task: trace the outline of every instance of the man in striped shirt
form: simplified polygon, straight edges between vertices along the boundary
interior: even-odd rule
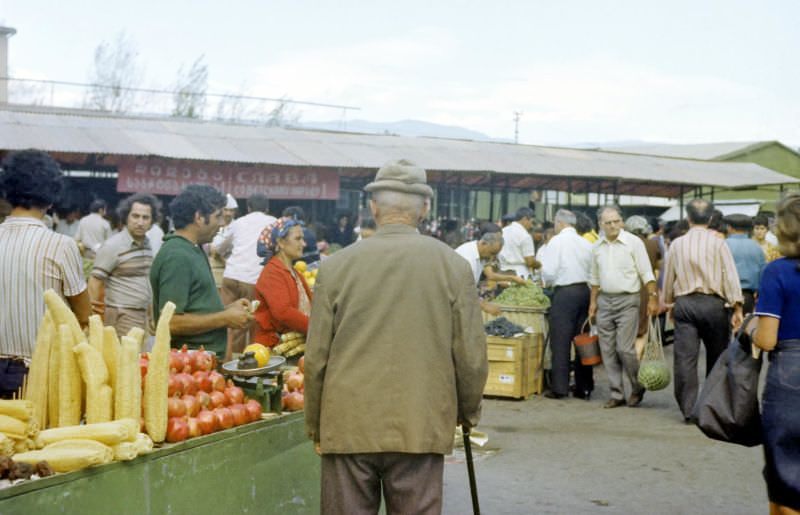
[[[28,150],[10,155],[3,164],[3,171],[0,177],[0,189],[12,206],[11,213],[0,226],[0,396],[10,397],[22,384],[34,347],[38,328],[45,311],[43,296],[45,290],[52,289],[65,298],[81,324],[86,325],[90,310],[89,298],[82,272],[81,256],[73,238],[50,231],[42,221],[47,210],[58,200],[63,188],[62,174],[59,165],[48,155],[40,151]]]
[[[148,312],[152,299],[152,292],[149,280],[149,274],[153,258],[152,248],[146,234],[159,214],[160,202],[152,195],[144,193],[137,193],[123,200],[117,210],[121,221],[125,220],[126,225],[121,231],[105,241],[97,251],[89,283],[89,290],[92,301],[92,311],[103,316],[105,324],[114,327],[119,335],[125,335],[131,328],[138,327],[148,330]]]
[[[700,339],[706,348],[706,375],[710,372],[717,359],[728,344],[732,326],[735,331],[741,325],[743,297],[738,273],[730,250],[723,239],[719,238],[708,226],[714,206],[704,199],[692,199],[686,208],[690,229],[685,235],[674,240],[669,249],[665,265],[664,300],[666,304],[674,304],[675,338],[674,351],[675,397],[687,422],[698,395],[698,378],[697,369]]]

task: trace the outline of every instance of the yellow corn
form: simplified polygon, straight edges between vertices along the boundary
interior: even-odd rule
[[[169,325],[175,310],[175,305],[171,302],[167,302],[161,312],[157,326],[154,345],[150,355],[144,388],[143,406],[145,425],[147,432],[154,442],[163,442],[166,436],[167,422],[167,411],[170,343],[171,337]]]
[[[44,292],[44,300],[50,312],[56,327],[60,327],[63,323],[67,325],[76,344],[86,339],[78,321],[63,299],[52,289],[49,289]]]
[[[59,349],[60,358],[58,378],[58,427],[77,425],[81,420],[82,383],[75,354],[73,350],[73,339],[72,334],[66,324],[61,324],[59,330]]]
[[[294,338],[287,340],[273,348],[271,352],[283,355],[284,354],[298,346],[305,343],[305,337],[301,338]],[[292,334],[300,334],[298,333],[289,333]]]
[[[61,358],[60,348],[61,348],[60,332],[58,327],[54,327],[53,337],[48,362],[47,380],[48,392],[47,400],[48,406],[47,425],[41,427],[58,427],[58,411],[60,397],[59,394],[59,382]]]
[[[108,382],[108,371],[101,352],[87,342],[79,342],[73,349],[76,354],[81,376],[87,387],[98,387]]]
[[[103,332],[104,330],[102,318],[98,315],[91,315],[88,320],[89,336],[88,343],[100,353],[102,354],[103,350]]]
[[[299,355],[305,352],[306,347],[305,343],[302,343],[286,352],[285,355],[287,357],[291,357]]]
[[[17,440],[12,438],[14,451],[15,454],[20,453],[26,452],[33,448],[30,444],[30,440],[26,439],[21,439]]]
[[[138,420],[142,412],[141,406],[142,402],[141,375],[139,364],[139,344],[133,337],[123,336],[121,347],[118,358],[116,387],[114,394],[114,419],[130,418]]]
[[[33,465],[41,461],[47,461],[54,471],[59,472],[69,472],[86,468],[91,466],[109,463],[113,460],[113,451],[109,448],[107,452],[101,452],[92,448],[67,447],[65,448],[55,448],[30,451],[17,454],[13,456],[14,461],[29,463]]]
[[[138,456],[138,448],[136,442],[122,442],[115,445],[112,448],[114,455],[114,459],[120,461],[128,461],[133,459]]]
[[[87,387],[87,395],[86,422],[90,424],[96,423],[107,422],[112,420],[113,403],[111,386],[106,385],[100,385],[99,387],[91,386]]]
[[[26,439],[28,434],[28,424],[25,422],[10,416],[0,414],[0,432],[11,438],[18,439]]]
[[[89,439],[79,439],[67,439],[54,442],[44,447],[44,450],[54,449],[75,448],[95,450],[99,452],[106,453],[111,447],[97,441]]]
[[[48,311],[46,311],[38,330],[36,342],[29,369],[25,399],[31,402],[33,406],[33,417],[37,420],[39,427],[46,428],[48,409],[48,383],[49,379],[48,366],[54,335],[54,325]]]
[[[110,422],[70,426],[50,429],[39,432],[38,439],[45,446],[62,440],[79,439],[85,439],[94,440],[109,446],[125,441],[134,441],[139,431],[139,420],[124,419]]]
[[[127,335],[132,338],[137,342],[140,353],[142,350],[144,339],[145,334],[146,334],[144,329],[137,327],[135,327],[130,329]]]
[[[33,417],[34,413],[34,408],[33,403],[29,400],[10,400],[0,399],[0,414],[10,416],[22,421],[27,421]]]
[[[137,448],[137,452],[139,455],[148,453],[153,450],[153,442],[151,438],[145,433],[139,433],[136,438],[135,442],[134,442]]]
[[[0,432],[0,456],[12,456],[15,452],[15,441],[4,434]]]
[[[120,343],[116,331],[114,327],[105,327],[103,333],[103,349],[102,354],[108,371],[109,379],[108,383],[114,390],[116,387],[117,370],[119,355]]]

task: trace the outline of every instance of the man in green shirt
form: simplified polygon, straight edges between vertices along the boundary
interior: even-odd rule
[[[227,328],[240,329],[247,326],[252,318],[249,301],[245,299],[239,299],[224,307],[217,290],[207,257],[200,245],[210,242],[218,229],[226,199],[222,194],[212,187],[204,185],[187,186],[168,206],[176,232],[164,238],[164,242],[151,267],[150,276],[156,320],[166,302],[171,301],[176,305],[175,314],[171,320],[172,346],[176,347],[185,343],[192,349],[202,345],[208,350],[216,352],[219,357],[225,356],[227,340]]]

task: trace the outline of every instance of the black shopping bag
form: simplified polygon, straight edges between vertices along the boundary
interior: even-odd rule
[[[762,361],[753,357],[749,338],[740,330],[720,357],[707,377],[691,415],[691,420],[710,438],[750,447],[762,444],[762,430],[758,396],[758,384]],[[741,327],[746,327],[749,317]]]

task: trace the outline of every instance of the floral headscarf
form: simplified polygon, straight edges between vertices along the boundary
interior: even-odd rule
[[[259,238],[259,242],[265,245],[268,249],[274,253],[277,251],[277,243],[278,239],[284,238],[292,227],[297,226],[304,226],[303,222],[294,218],[282,217],[272,224],[266,227],[262,232]]]

